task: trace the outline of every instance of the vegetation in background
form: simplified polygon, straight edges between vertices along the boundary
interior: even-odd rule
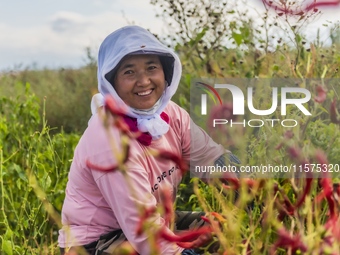
[[[69,168],[75,146],[79,138],[79,134],[68,134],[61,132],[53,135],[49,135],[50,129],[47,125],[43,109],[43,115],[39,115],[39,100],[31,91],[28,83],[20,89],[19,95],[12,99],[8,97],[0,97],[1,118],[0,123],[0,190],[1,196],[0,211],[0,246],[1,254],[55,254],[55,244],[58,228],[55,214],[61,210]],[[48,246],[52,247],[50,251]]]
[[[75,132],[82,133],[87,126],[87,122],[91,115],[90,103],[93,94],[97,92],[96,63],[89,48],[87,54],[87,64],[83,67],[79,69],[67,69],[61,68],[58,70],[51,70],[47,69],[41,70],[37,70],[28,68],[22,71],[14,71],[6,73],[0,75],[0,95],[4,97],[15,98],[19,95],[23,95],[25,91],[21,88],[27,83],[31,84],[31,89],[40,100],[40,114],[43,114],[43,109],[49,126],[53,128],[52,132],[58,132],[63,131],[67,133]],[[42,107],[44,102],[47,107]]]

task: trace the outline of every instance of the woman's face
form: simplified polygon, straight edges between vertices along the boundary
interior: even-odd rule
[[[124,58],[119,67],[115,76],[114,87],[120,98],[129,106],[136,109],[148,109],[154,106],[155,103],[159,100],[165,89],[165,79],[162,65],[157,55],[132,55]]]

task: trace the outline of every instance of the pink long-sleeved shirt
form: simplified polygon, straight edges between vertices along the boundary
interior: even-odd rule
[[[151,156],[147,153],[148,149],[169,151],[182,155],[184,159],[198,165],[210,165],[221,155],[225,152],[224,148],[216,143],[200,128],[192,122],[187,112],[171,101],[164,110],[170,116],[170,130],[159,139],[152,141],[151,145],[146,147],[134,140],[130,144],[129,158],[126,165],[128,181],[120,171],[103,172],[87,168],[86,159],[96,165],[107,167],[117,164],[110,141],[117,145],[121,145],[121,137],[119,131],[114,128],[110,128],[108,133],[103,126],[103,122],[98,114],[94,115],[75,150],[74,156],[69,175],[66,191],[66,195],[62,211],[62,222],[64,226],[59,232],[59,247],[65,247],[88,244],[98,239],[100,235],[104,234],[116,229],[122,229],[128,240],[138,253],[142,255],[150,255],[150,247],[148,237],[144,234],[137,236],[136,229],[140,216],[137,207],[155,207],[160,201],[160,194],[159,190],[163,187],[171,187],[174,198],[182,177],[180,171],[174,162],[164,160]],[[162,240],[159,245],[162,255],[181,253],[182,249],[175,244]],[[164,225],[164,219],[157,214],[152,220],[158,225]],[[130,191],[132,186],[135,193]]]

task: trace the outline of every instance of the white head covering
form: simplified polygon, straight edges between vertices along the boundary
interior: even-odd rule
[[[117,104],[125,104],[106,77],[108,73],[114,73],[114,70],[126,55],[137,54],[152,54],[169,57],[174,60],[170,62],[165,67],[162,62],[165,75],[168,85],[160,99],[152,108],[146,111],[135,109],[128,107],[127,115],[131,117],[137,118],[138,129],[143,132],[149,132],[155,140],[168,131],[169,125],[161,119],[160,115],[176,91],[180,81],[182,69],[179,57],[170,49],[158,41],[158,39],[147,30],[138,26],[126,26],[115,31],[106,37],[100,46],[98,58],[98,70],[97,74],[98,80],[98,89],[100,93],[93,96],[91,104],[92,115],[96,113],[98,107],[104,105],[103,98],[108,94],[113,97]]]

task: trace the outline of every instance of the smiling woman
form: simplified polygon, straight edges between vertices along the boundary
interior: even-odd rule
[[[146,110],[153,107],[163,94],[165,90],[167,82],[164,76],[164,72],[159,57],[156,55],[130,55],[123,60],[117,70],[114,80],[110,80],[120,98],[128,105],[135,109]]]
[[[180,254],[187,255],[197,254],[186,246],[177,244],[172,238],[174,234],[170,228],[169,215],[157,213],[157,204],[164,202],[164,193],[169,194],[169,201],[175,199],[177,191],[187,164],[191,160],[199,165],[224,164],[222,156],[227,152],[222,146],[216,143],[200,128],[192,122],[188,113],[170,100],[178,88],[181,75],[181,63],[174,51],[161,44],[149,31],[137,26],[126,26],[112,33],[101,44],[98,57],[98,89],[100,93],[95,98],[107,99],[104,110],[100,101],[98,105],[92,105],[93,115],[75,151],[70,171],[62,213],[62,222],[64,226],[59,233],[59,244],[63,253],[69,248],[82,247],[92,254],[111,254],[126,240],[139,255],[151,255],[153,247],[150,243],[151,237],[157,232],[159,254],[166,255]],[[179,219],[177,230],[187,227],[200,227],[205,224],[201,218],[202,214],[181,213]],[[112,109],[113,121],[107,130],[101,117],[106,109]],[[143,218],[153,223],[148,232],[137,228]],[[198,239],[201,244],[211,237],[211,233],[203,233],[208,229],[202,228]],[[113,153],[112,146],[113,142],[119,151],[128,151],[124,154]],[[124,150],[124,134],[131,138],[127,144],[128,149]],[[191,134],[195,134],[195,141],[191,141]],[[113,136],[108,140],[107,131]],[[148,212],[147,217],[142,214]]]

